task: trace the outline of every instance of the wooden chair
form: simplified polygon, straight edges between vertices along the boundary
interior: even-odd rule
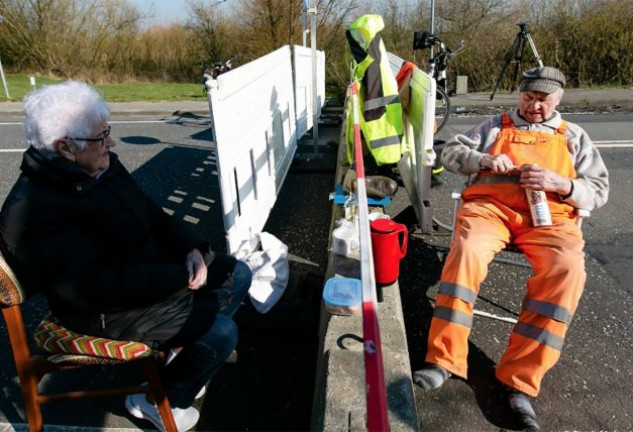
[[[164,362],[164,355],[139,342],[119,341],[89,336],[76,333],[64,328],[49,315],[42,321],[35,332],[36,345],[47,353],[40,355],[31,353],[20,305],[26,300],[26,295],[16,276],[0,252],[0,303],[8,334],[23,397],[26,415],[30,431],[43,431],[43,422],[40,404],[49,402],[81,400],[94,398],[119,396],[140,393],[151,394],[155,399],[166,431],[177,431],[170,406],[157,370]],[[119,365],[139,361],[149,384],[106,389],[87,389],[53,394],[41,392],[37,385],[46,374],[89,366],[102,365]]]

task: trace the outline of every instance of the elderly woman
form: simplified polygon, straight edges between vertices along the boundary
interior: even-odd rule
[[[207,242],[169,216],[141,190],[111,150],[116,144],[111,134],[108,108],[98,93],[86,84],[68,81],[61,84],[46,86],[31,93],[24,100],[26,137],[29,144],[22,161],[21,174],[0,211],[0,248],[28,290],[41,292],[47,299],[52,312],[62,324],[74,331],[115,339],[140,341],[163,351],[183,349],[165,368],[163,379],[179,430],[188,430],[196,424],[200,414],[191,405],[237,344],[237,329],[231,317],[249,290],[251,275],[247,265],[228,256],[211,254]],[[126,400],[126,406],[133,416],[150,420],[162,431],[163,426],[155,406],[142,395],[131,395]]]

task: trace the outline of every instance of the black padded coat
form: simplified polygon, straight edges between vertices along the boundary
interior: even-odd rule
[[[187,253],[195,248],[207,253],[210,246],[187,227],[169,216],[141,190],[114,153],[110,153],[110,167],[97,179],[87,176],[76,165],[52,153],[30,147],[24,154],[20,176],[0,210],[0,247],[28,291],[42,293],[47,299],[52,312],[67,328],[84,333],[118,339],[139,340],[155,346],[181,346],[202,334],[212,323],[218,308],[209,296],[199,295],[206,290],[194,292],[187,288],[188,278],[185,262]],[[201,310],[192,315],[196,302]]]

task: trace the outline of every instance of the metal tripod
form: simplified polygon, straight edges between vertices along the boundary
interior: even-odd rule
[[[538,53],[528,28],[528,21],[523,21],[516,24],[521,28],[509,52],[507,53],[505,62],[503,66],[490,98],[492,100],[510,63],[514,63],[514,68],[512,76],[512,81],[510,91],[513,91],[517,81],[518,73],[522,63],[525,49],[525,42],[527,41],[540,67],[543,67],[543,63]]]

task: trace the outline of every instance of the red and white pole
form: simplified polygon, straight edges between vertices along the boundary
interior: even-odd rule
[[[354,139],[357,185],[357,190],[359,225],[359,236],[362,292],[362,312],[367,410],[367,430],[372,431],[389,431],[388,415],[379,324],[378,319],[376,286],[368,214],[368,202],[367,198],[359,117],[358,85],[355,80],[351,85],[354,127]]]

